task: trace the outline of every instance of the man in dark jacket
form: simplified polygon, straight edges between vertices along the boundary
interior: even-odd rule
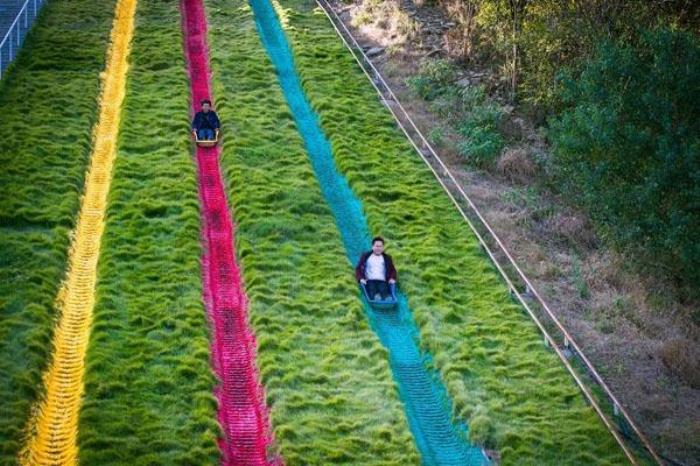
[[[390,295],[389,284],[395,283],[397,279],[397,273],[392,260],[390,256],[384,252],[384,239],[378,236],[372,239],[372,250],[362,254],[355,270],[357,280],[361,283],[366,286],[368,296],[375,301],[379,299],[386,300]]]
[[[202,110],[196,114],[192,123],[192,130],[198,140],[214,140],[220,128],[220,123],[217,114],[211,108],[211,101],[207,99],[201,101]]]

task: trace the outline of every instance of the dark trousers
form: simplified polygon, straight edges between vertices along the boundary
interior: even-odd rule
[[[386,281],[378,280],[367,280],[366,285],[367,293],[372,301],[374,300],[376,294],[380,294],[382,300],[386,299],[390,296],[390,292],[388,284]]]
[[[215,134],[214,130],[207,128],[202,128],[197,130],[197,138],[200,140],[214,140],[215,136]]]

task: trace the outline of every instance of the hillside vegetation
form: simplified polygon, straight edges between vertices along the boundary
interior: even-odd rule
[[[0,167],[0,332],[0,464],[13,464],[22,442],[23,433],[31,405],[41,395],[42,383],[41,377],[51,350],[51,336],[55,319],[54,302],[65,272],[69,240],[83,187],[84,175],[91,149],[92,128],[97,116],[97,102],[100,89],[100,74],[104,69],[106,52],[114,11],[114,1],[95,2],[77,0],[48,2],[26,40],[23,49],[3,77],[0,87]]]
[[[454,402],[456,416],[469,424],[471,440],[501,451],[503,464],[621,464],[625,462],[622,452],[596,415],[585,403],[573,382],[554,355],[546,350],[532,323],[510,300],[506,289],[454,208],[405,139],[325,17],[305,1],[285,0],[279,2],[285,9],[283,22],[289,35],[304,88],[332,145],[337,165],[363,203],[371,230],[387,237],[390,251],[396,258],[402,282],[420,328],[422,344],[430,351]]]
[[[188,85],[183,52],[178,3],[151,0],[139,0],[116,160],[98,269],[99,280],[90,342],[86,358],[85,395],[80,417],[78,444],[81,464],[131,464],[137,465],[214,464],[220,459],[217,444],[219,430],[213,393],[214,381],[209,362],[208,326],[201,296],[199,213],[195,167],[191,157],[188,127]]]
[[[492,168],[508,143],[517,146],[523,142],[513,138],[506,121],[501,121],[505,108],[496,102],[516,104],[517,113],[536,125],[546,125],[544,132],[552,146],[551,156],[527,157],[519,163],[523,169],[542,175],[539,180],[550,190],[566,198],[570,206],[587,211],[601,237],[635,264],[679,287],[681,299],[700,297],[696,283],[699,277],[700,254],[693,238],[700,236],[700,219],[697,208],[700,150],[698,119],[700,104],[700,3],[686,0],[668,1],[633,1],[589,0],[566,2],[551,0],[425,0],[410,2],[420,6],[439,6],[453,26],[444,33],[446,61],[428,60],[412,84],[421,96],[433,101],[439,96],[438,108],[442,114],[459,115],[455,128],[462,138],[458,145],[459,152],[471,163]],[[462,67],[486,71],[488,79],[485,86],[452,87]],[[363,0],[363,10],[382,12],[376,0]],[[700,313],[694,313],[693,320],[700,323]]]
[[[236,247],[250,304],[248,313],[258,341],[257,361],[265,388],[275,437],[286,465],[356,464],[371,465],[419,464],[419,458],[392,380],[385,351],[367,324],[352,273],[330,210],[325,203],[272,67],[260,43],[252,12],[245,0],[208,0],[207,5],[215,103],[223,122],[223,142],[222,160],[236,231]]]

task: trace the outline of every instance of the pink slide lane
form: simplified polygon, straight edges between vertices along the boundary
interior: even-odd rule
[[[222,454],[222,464],[227,466],[260,465],[283,465],[281,458],[273,453],[270,447],[273,441],[263,392],[255,364],[256,342],[247,320],[247,303],[233,249],[233,230],[219,165],[220,148],[216,146],[211,148],[197,147],[196,154],[202,221],[202,238],[204,245],[202,261],[204,300],[213,332],[212,348],[212,364],[221,384],[214,390],[219,403],[218,417],[225,437],[219,441]],[[180,4],[186,55],[191,86],[192,110],[205,98],[210,98],[208,48],[206,43],[207,25],[202,0],[182,0]]]

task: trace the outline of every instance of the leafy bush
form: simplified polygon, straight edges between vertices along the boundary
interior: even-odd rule
[[[0,189],[0,327],[0,464],[14,464],[31,405],[41,395],[43,371],[51,350],[51,338],[55,314],[54,300],[65,272],[70,233],[78,207],[91,146],[91,131],[97,116],[96,102],[100,88],[99,74],[104,70],[106,52],[114,11],[114,1],[97,2],[84,0],[48,2],[30,33],[19,56],[3,76],[0,88]]]
[[[479,165],[493,162],[503,149],[504,142],[498,129],[498,124],[503,114],[499,105],[487,98],[484,88],[480,86],[470,86],[462,89],[460,105],[461,109],[461,116],[456,125],[459,133],[465,139],[458,144],[460,154],[469,160]]]
[[[461,87],[455,84],[456,70],[447,60],[434,60],[424,63],[417,75],[408,78],[407,82],[413,91],[422,98],[432,102],[432,108],[441,116],[447,119],[463,139],[457,143],[457,149],[464,158],[476,165],[485,165],[493,162],[503,149],[504,141],[497,126],[503,113],[499,104],[487,96],[484,86],[469,86]]]
[[[499,135],[485,127],[473,126],[469,124],[460,129],[465,139],[458,144],[459,153],[466,158],[478,165],[483,165],[494,161],[496,157],[501,151],[503,147],[503,142]]]
[[[407,84],[417,95],[426,100],[431,101],[447,92],[453,84],[456,78],[456,68],[449,61],[439,59],[437,60],[430,60],[421,65],[420,69],[416,75],[407,79]]]
[[[643,34],[638,48],[608,42],[600,46],[594,58],[588,62],[578,77],[564,76],[562,99],[569,107],[550,123],[561,189],[587,209],[610,239],[650,264],[659,263],[692,284],[700,279],[700,212],[697,207],[700,191],[700,40],[688,33],[659,30]]]
[[[492,68],[505,80],[517,86],[520,96],[542,108],[552,109],[557,103],[555,75],[562,66],[577,67],[592,54],[601,40],[612,39],[637,43],[639,26],[651,28],[670,24],[696,32],[700,32],[700,5],[697,1],[632,0],[621,2],[606,0],[589,0],[570,2],[555,0],[439,0],[439,4],[456,26],[446,32],[446,44],[449,55],[459,60],[480,62]]]
[[[188,127],[188,84],[182,47],[180,19],[177,3],[154,0],[138,0],[126,95],[123,105],[118,145],[99,260],[93,328],[86,356],[85,393],[80,417],[78,445],[81,464],[117,465],[176,464],[214,464],[220,459],[216,440],[220,430],[216,417],[216,401],[213,395],[214,379],[211,371],[207,320],[202,302],[199,215],[195,167],[191,158]]]
[[[438,126],[431,129],[427,137],[429,142],[436,147],[440,147],[444,146],[445,142],[445,132],[444,128]]]

